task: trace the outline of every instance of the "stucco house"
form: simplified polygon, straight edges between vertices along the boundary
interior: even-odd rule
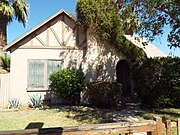
[[[15,98],[13,97],[20,98],[21,103],[26,103],[30,100],[28,96],[38,92],[45,95],[50,92],[48,88],[49,84],[48,78],[50,74],[57,70],[64,68],[81,68],[85,74],[85,81],[87,82],[94,81],[98,79],[104,80],[115,81],[117,80],[116,69],[121,70],[118,63],[125,58],[123,55],[114,48],[106,41],[102,41],[97,37],[91,36],[81,27],[77,24],[75,19],[64,10],[60,10],[60,11],[51,16],[41,23],[8,45],[4,47],[4,51],[10,51],[11,55],[11,61],[10,86],[11,90],[10,97]],[[151,44],[150,45],[149,50],[145,48],[145,51],[149,57],[160,56],[165,56],[160,50]],[[127,39],[132,40],[133,43],[141,47],[140,43],[134,43],[136,42],[133,37],[127,35]]]

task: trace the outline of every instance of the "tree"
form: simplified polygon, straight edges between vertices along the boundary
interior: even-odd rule
[[[2,55],[0,58],[1,63],[0,63],[2,67],[5,71],[10,72],[10,56],[7,54],[5,54],[4,57]]]
[[[179,38],[180,32],[180,1],[178,0],[128,0],[112,0],[115,2],[115,6],[114,6],[119,14],[121,15],[123,20],[128,20],[125,18],[129,18],[129,22],[130,28],[135,22],[139,22],[139,24],[135,32],[141,35],[142,36],[146,37],[150,40],[154,40],[155,37],[164,33],[163,29],[167,24],[170,28],[170,31],[168,35],[167,40],[169,43],[170,48],[175,47],[180,48],[180,36]],[[124,25],[125,27],[125,22]]]
[[[11,23],[13,19],[14,18],[23,24],[25,28],[25,26],[27,21],[28,13],[28,9],[29,5],[26,0],[0,0],[0,46],[1,48],[7,44],[7,25],[10,21]]]

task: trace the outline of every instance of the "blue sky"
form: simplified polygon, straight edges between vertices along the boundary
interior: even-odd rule
[[[43,21],[50,16],[58,11],[62,9],[64,9],[69,13],[75,13],[76,1],[77,0],[27,0],[30,5],[30,11],[29,9],[30,14],[26,28],[24,28],[22,24],[21,24],[16,21],[14,21],[8,25],[8,43],[12,42],[14,40],[38,24]],[[157,37],[153,42],[153,44],[159,48],[167,55],[171,55],[179,56],[180,58],[180,49],[172,49],[170,50],[168,46],[167,48],[166,36],[167,38],[167,32],[166,32],[161,36],[163,37]],[[166,26],[165,31],[169,30],[168,29]]]

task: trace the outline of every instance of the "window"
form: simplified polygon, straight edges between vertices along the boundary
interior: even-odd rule
[[[62,61],[58,60],[28,60],[28,90],[47,90],[50,84],[49,80],[49,76],[54,72],[60,70],[62,66]]]

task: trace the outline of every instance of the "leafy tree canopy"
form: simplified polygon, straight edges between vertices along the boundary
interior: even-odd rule
[[[92,29],[92,26],[98,27],[98,32],[104,37],[108,38],[112,36],[116,33],[129,34],[137,33],[141,36],[148,38],[151,41],[155,39],[155,37],[160,35],[164,33],[163,29],[167,24],[170,28],[170,31],[168,35],[167,40],[169,43],[170,48],[175,47],[180,48],[180,27],[179,29],[180,23],[180,1],[178,0],[122,0],[77,0],[77,12],[78,18],[82,24]],[[117,29],[116,32],[114,33],[114,28]],[[102,29],[105,33],[102,34]],[[119,27],[114,27],[117,26]]]
[[[121,15],[123,20],[127,20],[126,18],[130,19],[128,26],[131,27],[135,24],[133,23],[139,22],[138,28],[137,26],[135,32],[136,32],[142,36],[147,37],[150,41],[154,40],[155,36],[160,35],[164,33],[163,29],[167,24],[170,28],[170,31],[168,35],[167,40],[169,43],[170,48],[175,47],[180,48],[180,36],[179,38],[180,32],[180,1],[178,0],[114,0],[116,9],[120,15]]]

